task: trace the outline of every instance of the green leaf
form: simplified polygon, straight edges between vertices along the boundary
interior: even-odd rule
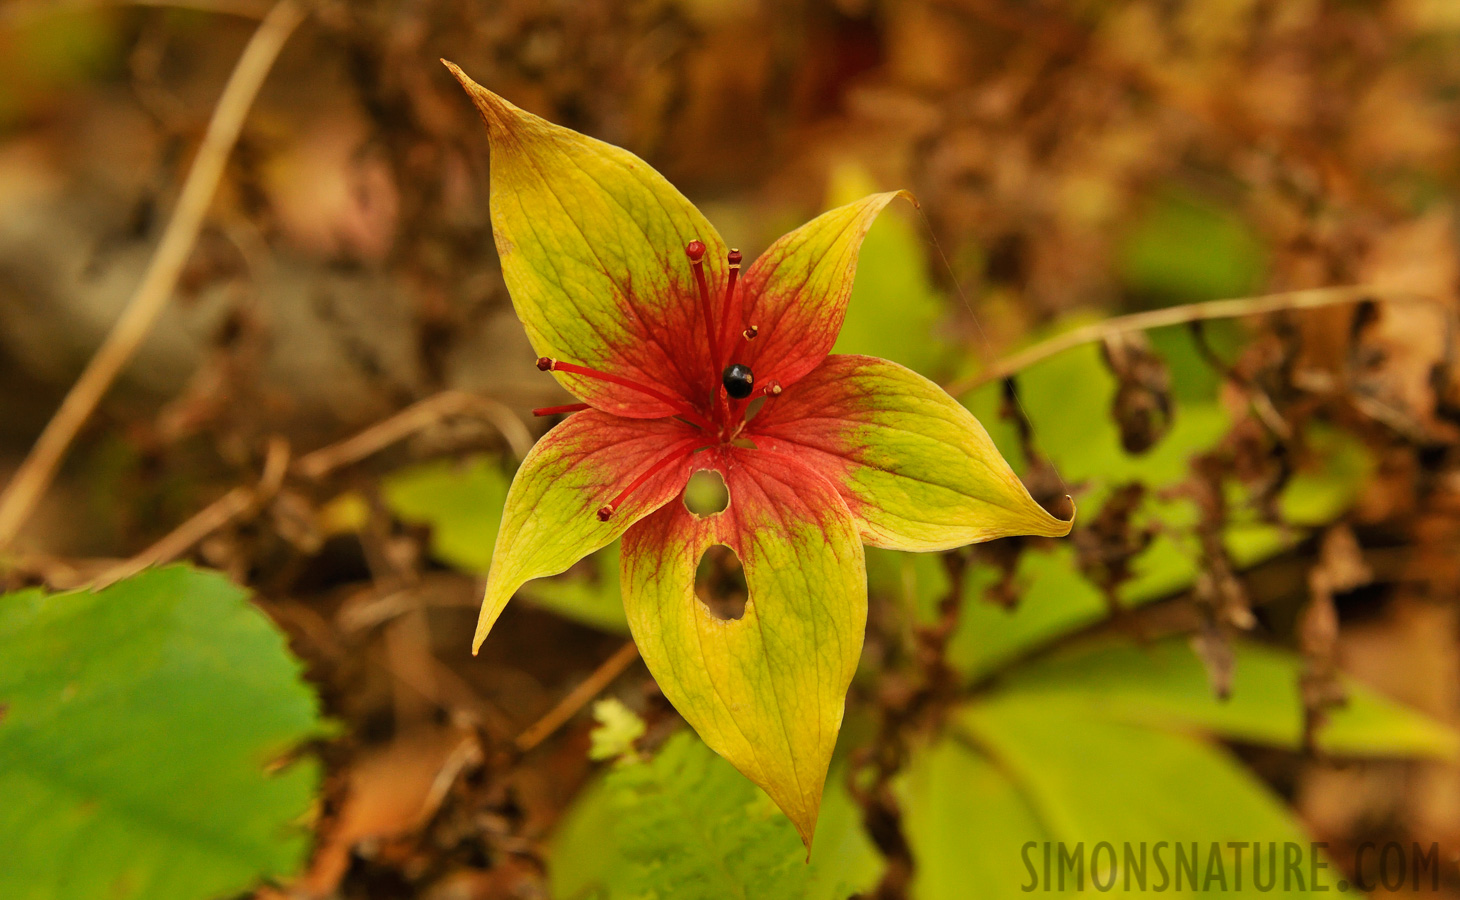
[[[460,462],[448,459],[436,460],[400,469],[382,478],[381,493],[385,505],[403,522],[430,526],[430,554],[440,561],[468,572],[483,573],[488,570],[510,481],[496,457],[483,455]]]
[[[1216,382],[1207,383],[1207,395],[1189,386],[1177,407],[1172,430],[1148,452],[1138,457],[1125,453],[1108,410],[1118,385],[1093,346],[1071,350],[1024,370],[1019,376],[1022,404],[1033,425],[1036,442],[1072,486],[1086,521],[1095,516],[1112,490],[1125,483],[1140,482],[1149,490],[1134,518],[1136,526],[1160,525],[1150,546],[1132,562],[1132,578],[1117,589],[1120,603],[1132,608],[1187,589],[1197,576],[1200,554],[1194,532],[1200,514],[1193,499],[1160,495],[1188,477],[1190,458],[1213,447],[1230,427],[1230,416],[1215,399]],[[1043,643],[1102,620],[1109,612],[1101,592],[1079,574],[1071,551],[1025,552],[1016,579],[1026,593],[1012,612],[980,602],[994,575],[978,567],[967,581],[964,616],[950,646],[950,658],[971,676],[981,676]],[[1297,544],[1309,528],[1332,520],[1353,502],[1373,463],[1358,440],[1330,428],[1315,425],[1305,436],[1313,459],[1295,474],[1280,496],[1278,506],[1289,527],[1260,523],[1243,492],[1234,486],[1228,498],[1233,513],[1224,540],[1235,562],[1248,568]],[[1018,469],[1023,462],[1016,435],[998,417],[998,389],[990,385],[964,398],[971,409],[982,414],[997,445]],[[1195,351],[1190,335],[1180,328],[1156,332],[1178,371],[1191,370]]]
[[[652,761],[617,766],[577,798],[552,840],[548,861],[552,896],[567,898],[673,898],[679,900],[742,898],[761,900],[840,900],[875,883],[882,863],[859,827],[857,811],[838,776],[828,785],[817,842],[809,865],[794,829],[764,794],[689,733],[673,735]]]
[[[1022,408],[1030,419],[1038,448],[1056,467],[1064,480],[1080,489],[1076,496],[1084,518],[1095,514],[1113,488],[1132,481],[1144,482],[1153,492],[1180,482],[1188,475],[1190,457],[1213,447],[1231,426],[1231,418],[1216,400],[1214,384],[1212,395],[1203,399],[1191,398],[1177,406],[1170,431],[1147,452],[1136,456],[1124,451],[1111,411],[1119,384],[1103,362],[1098,347],[1085,344],[1022,370],[1017,380]],[[999,385],[986,385],[965,398],[965,403],[987,427],[1002,453],[1020,470],[1025,463],[1015,433],[998,415],[1002,402]],[[1196,352],[1174,333],[1167,339],[1171,347],[1185,347],[1185,353]]]
[[[1075,709],[1117,721],[1176,729],[1203,728],[1226,737],[1297,749],[1301,741],[1303,714],[1298,681],[1303,668],[1303,660],[1288,652],[1245,641],[1234,644],[1235,664],[1231,695],[1225,702],[1213,696],[1204,667],[1185,640],[1175,639],[1140,647],[1104,640],[1019,667],[1002,686],[1052,715]],[[1344,682],[1349,702],[1333,712],[1319,735],[1319,747],[1332,754],[1362,756],[1429,756],[1452,759],[1460,748],[1460,738],[1450,729],[1349,680]]]
[[[1229,842],[1307,843],[1298,825],[1268,789],[1220,749],[1189,734],[1200,729],[1247,741],[1297,747],[1303,717],[1296,686],[1301,663],[1294,655],[1251,644],[1239,644],[1231,700],[1215,700],[1195,653],[1175,639],[1140,649],[1104,640],[1017,668],[996,690],[955,713],[947,735],[915,753],[897,786],[917,866],[913,895],[922,900],[965,897],[970,873],[979,872],[980,896],[1013,899],[1031,891],[1066,893],[1045,879],[1044,847],[1082,850],[1085,890],[1105,888],[1091,883],[1090,859],[1096,842],[1111,842],[1122,866],[1127,842],[1137,855],[1165,840],[1165,866],[1174,870],[1174,844],[1198,845],[1199,885],[1187,882],[1182,893],[1255,894],[1250,846],[1244,860],[1240,890]],[[1350,682],[1350,705],[1335,712],[1320,741],[1329,752],[1353,755],[1454,757],[1457,741],[1454,731]],[[1211,844],[1218,843],[1225,884],[1211,875]],[[1147,889],[1156,892],[1161,884],[1153,862],[1146,863]],[[1327,883],[1331,890],[1339,875],[1330,868]],[[1126,888],[1122,868],[1116,893]],[[1074,894],[1073,872],[1066,886]]]
[[[1172,189],[1162,192],[1121,241],[1117,254],[1119,275],[1129,289],[1155,303],[1164,304],[1201,301],[1241,296],[1250,292],[1260,284],[1266,267],[1266,255],[1262,245],[1240,217],[1190,192]]]
[[[1043,843],[1051,839],[1030,799],[1017,782],[985,756],[958,740],[944,739],[916,752],[895,785],[903,813],[903,825],[916,859],[913,895],[917,900],[967,900],[971,881],[976,877],[979,897],[997,900],[1027,896],[1022,888],[1032,883],[1022,862],[1026,842]]]
[[[1103,719],[1071,709],[1046,709],[1029,697],[1014,693],[969,707],[957,717],[955,728],[969,746],[988,756],[1016,784],[1041,828],[1010,834],[1022,847],[1028,842],[1061,841],[1070,849],[1084,842],[1086,891],[1091,887],[1090,855],[1096,843],[1111,842],[1124,863],[1124,846],[1168,842],[1165,863],[1174,870],[1174,843],[1199,846],[1198,890],[1187,881],[1184,892],[1265,896],[1253,886],[1250,851],[1239,890],[1235,884],[1235,867],[1227,842],[1308,842],[1281,802],[1226,753],[1194,738]],[[1140,886],[1133,868],[1109,869],[1110,859],[1101,858],[1099,886],[1130,875],[1132,888]],[[1029,881],[1029,862],[1042,879],[1042,846],[1031,851],[1032,861],[1018,856],[1007,861]],[[1227,884],[1212,881],[1209,852],[1213,845],[1220,845],[1221,869]],[[1145,871],[1152,891],[1160,882],[1153,864]],[[943,852],[959,852],[957,845]]]
[[[594,703],[593,714],[597,724],[591,733],[590,759],[603,760],[626,757],[633,753],[634,744],[645,732],[646,726],[643,720],[620,701],[614,698],[608,698]]]
[[[890,214],[879,217],[863,241],[855,280],[844,323],[835,343],[833,353],[866,355],[895,361],[930,378],[946,359],[948,347],[935,327],[942,314],[942,298],[927,275],[925,252],[914,223],[907,216]],[[866,170],[852,164],[834,169],[828,191],[828,207],[841,206],[877,190]]]
[[[1015,577],[1022,592],[1017,606],[1011,610],[984,600],[983,594],[993,580],[994,572],[987,567],[976,567],[965,585],[964,605],[957,629],[950,640],[946,656],[953,665],[970,677],[982,676],[1010,662],[1029,649],[1071,631],[1098,622],[1108,614],[1108,607],[1099,590],[1081,575],[1075,565],[1073,550],[1063,543],[1047,551],[1030,550],[1021,555]]]
[[[902,552],[868,546],[866,550],[869,593],[895,602],[902,612],[901,621],[907,629],[918,623],[931,623],[937,615],[937,604],[945,596],[951,585],[941,557],[937,554]]]
[[[319,779],[318,765],[308,757],[273,772],[278,760],[321,730],[315,701],[281,635],[238,588],[219,575],[176,566],[148,571],[100,591],[48,595],[35,589],[0,597],[0,796],[0,840],[7,861],[0,868],[0,895],[8,900],[123,899],[198,900],[241,892],[263,879],[287,877],[302,865],[310,843],[305,824]]]

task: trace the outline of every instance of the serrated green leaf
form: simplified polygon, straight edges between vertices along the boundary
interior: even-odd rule
[[[880,872],[880,859],[860,831],[855,807],[838,776],[827,785],[815,847],[809,866],[796,832],[765,795],[691,734],[681,733],[672,737],[651,761],[617,767],[579,796],[552,841],[549,868],[553,896],[613,900],[633,898],[797,900],[838,900],[872,885]]]
[[[589,751],[589,759],[604,760],[625,757],[633,752],[634,743],[645,733],[646,722],[616,698],[608,698],[594,703],[593,715],[597,723],[590,735],[591,743]]]
[[[200,900],[241,891],[262,879],[289,876],[303,863],[310,842],[304,824],[319,780],[318,766],[308,757],[273,773],[270,768],[285,754],[321,730],[315,700],[277,629],[223,576],[175,566],[148,571],[101,591],[47,595],[36,589],[0,597],[0,779],[0,843],[6,850],[0,870],[0,895],[9,900],[123,899]]]

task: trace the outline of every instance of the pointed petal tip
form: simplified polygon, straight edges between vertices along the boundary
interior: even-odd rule
[[[906,189],[899,189],[895,194],[894,199],[906,199],[916,210],[921,210],[921,205],[916,196]]]
[[[489,131],[505,126],[509,118],[517,110],[514,106],[498,95],[476,83],[455,63],[442,58],[441,61],[472,99]]]
[[[1072,530],[1077,514],[1077,506],[1072,495],[1066,494],[1065,499],[1068,505],[1068,516],[1051,515],[1062,528],[1058,533],[1050,536],[1061,537],[1067,536]]]
[[[806,849],[806,858],[809,862],[821,804],[821,796],[819,792],[816,796],[799,796],[800,802],[794,810],[789,804],[782,805],[773,795],[772,799],[791,822]],[[766,785],[761,785],[762,789],[766,789]]]
[[[813,818],[809,825],[809,830],[803,827],[802,823],[793,820],[793,822],[806,850],[805,863],[809,865],[811,857],[815,826],[815,819]]]
[[[1055,538],[1067,537],[1072,530],[1076,517],[1076,506],[1073,497],[1067,494],[1064,498],[1068,506],[1068,515],[1048,510],[1030,498],[1029,503],[1032,508],[1028,511],[1034,518],[1028,520],[1028,530],[1019,533],[1033,536]]]

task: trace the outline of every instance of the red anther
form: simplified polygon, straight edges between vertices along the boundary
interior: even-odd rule
[[[579,412],[590,408],[590,405],[586,403],[575,403],[563,405],[540,408],[536,408],[532,410],[533,415],[538,417],[549,416],[567,413]]]
[[[600,522],[608,522],[615,510],[614,505],[610,504],[602,507],[597,511],[597,517]]]
[[[700,240],[692,240],[686,247],[686,253],[693,263],[701,260],[705,252],[706,247]]]
[[[554,369],[557,361],[550,357],[539,357],[536,361],[536,367],[541,371],[550,371]]]
[[[729,252],[727,258],[729,265],[733,268],[739,267],[742,261],[742,255],[740,251],[732,248]]]
[[[773,397],[778,396],[782,393],[783,389],[781,385],[776,381],[772,380],[766,383],[761,392],[764,395]]]
[[[742,336],[744,340],[749,341],[753,340],[757,337],[759,330],[757,325],[751,325],[742,332]]]

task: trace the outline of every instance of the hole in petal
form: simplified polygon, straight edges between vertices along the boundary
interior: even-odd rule
[[[715,618],[722,620],[738,620],[743,617],[748,596],[748,589],[740,559],[732,549],[722,544],[716,544],[708,548],[699,561],[695,579],[695,591],[698,598]]]
[[[684,492],[684,503],[691,513],[702,518],[712,516],[721,512],[728,506],[729,498],[728,490],[723,478],[717,471],[702,470],[694,473],[690,478]]]

